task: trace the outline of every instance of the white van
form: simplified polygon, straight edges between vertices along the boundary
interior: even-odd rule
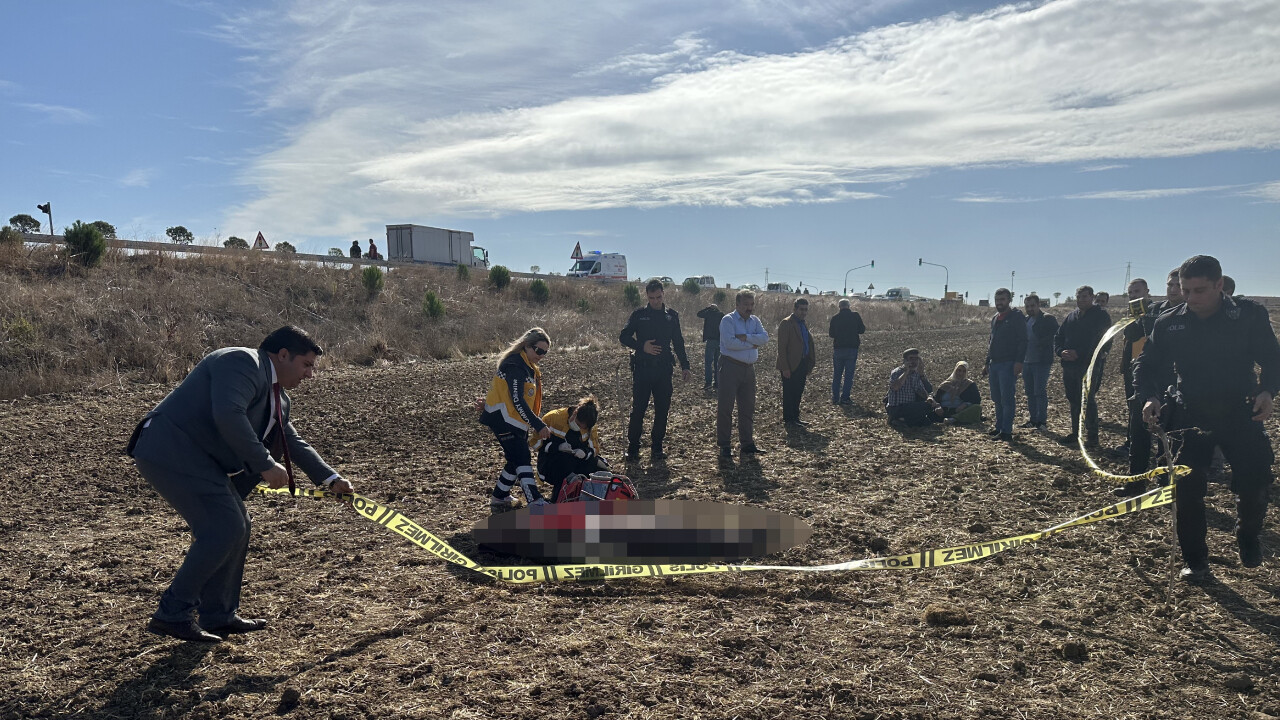
[[[591,251],[576,262],[566,275],[568,277],[598,279],[627,280],[627,265],[625,255],[618,253],[602,253],[598,251]]]
[[[692,276],[685,279],[682,284],[687,284],[690,280],[694,281],[702,290],[717,288],[714,276],[708,275],[703,275],[701,276]]]

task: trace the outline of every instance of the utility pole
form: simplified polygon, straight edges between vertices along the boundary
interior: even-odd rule
[[[38,210],[48,215],[49,221],[50,236],[54,236],[54,228],[51,211],[51,202],[47,202],[36,206]]]
[[[1011,297],[1012,297],[1014,285],[1014,277],[1017,271],[1011,271],[1011,279],[1009,288]]]
[[[1126,274],[1124,286],[1127,292],[1127,290],[1131,280],[1131,261],[1126,261]]]
[[[767,291],[769,279],[768,278],[769,273],[769,269],[767,266],[765,269],[765,273],[766,277],[765,276],[766,283],[765,288]]]
[[[944,265],[924,261],[921,257],[918,260],[918,266],[922,266],[925,264],[929,264],[929,265],[943,268],[945,273],[944,280],[944,290],[943,299],[945,299],[948,291],[949,291],[949,269]]]
[[[873,260],[868,264],[856,267],[851,269],[846,272],[844,287],[842,291],[842,297],[848,295],[848,275],[856,270],[868,267],[874,268],[875,261]]]

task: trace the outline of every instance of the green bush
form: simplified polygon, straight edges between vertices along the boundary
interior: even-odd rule
[[[586,298],[580,298],[577,302],[577,308],[579,312],[585,314],[590,312],[591,308],[590,301]]]
[[[106,243],[100,231],[91,224],[86,224],[78,220],[72,226],[64,229],[64,237],[71,259],[87,267],[94,267],[98,265],[106,250]]]
[[[717,289],[713,297],[713,302],[719,306],[723,306],[723,304],[727,301],[728,297],[726,292],[722,289]]]
[[[0,248],[9,248],[22,246],[23,238],[22,234],[10,226],[7,225],[0,228]]]
[[[91,223],[94,226],[100,231],[105,239],[114,239],[117,237],[116,232],[116,228],[112,224],[102,220],[98,220]]]
[[[459,281],[469,281],[470,269],[467,265],[459,264],[456,267],[456,276]]]
[[[364,268],[361,273],[361,281],[364,288],[370,297],[375,296],[382,291],[384,284],[384,278],[382,270],[378,266],[371,265]]]
[[[247,241],[242,238],[235,236],[230,236],[223,244],[224,248],[245,249],[249,249],[249,245]]]
[[[696,296],[700,293],[701,287],[696,279],[690,278],[684,281],[681,286],[681,290],[685,293]]]
[[[425,290],[422,306],[423,312],[433,320],[441,318],[445,315],[445,307],[443,302],[433,290]],[[463,269],[465,266],[458,265]]]
[[[490,269],[488,276],[489,283],[497,290],[503,290],[510,284],[511,278],[510,272],[507,267],[500,265],[496,265]]]
[[[296,253],[296,248],[290,243],[286,241],[280,241],[274,247],[274,251],[278,253],[283,253],[292,254]]]
[[[550,290],[546,283],[541,279],[534,279],[529,286],[529,292],[531,297],[538,303],[546,303],[550,297]]]
[[[632,307],[639,307],[642,303],[641,295],[638,287],[634,284],[628,283],[623,288],[624,297],[627,303]]]

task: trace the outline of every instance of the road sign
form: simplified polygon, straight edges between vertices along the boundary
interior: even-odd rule
[[[573,252],[570,257],[570,259],[578,260],[583,258],[584,256],[579,242],[575,243],[575,247]]]
[[[252,249],[257,250],[266,250],[270,248],[262,233],[259,231],[253,244]]]

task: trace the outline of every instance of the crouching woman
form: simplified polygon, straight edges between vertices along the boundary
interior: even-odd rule
[[[561,489],[566,478],[574,474],[588,475],[596,471],[610,468],[608,462],[599,454],[601,446],[596,429],[599,416],[598,402],[593,394],[578,400],[577,406],[556,409],[543,416],[542,420],[550,430],[550,438],[534,440],[534,449],[538,454],[538,472],[543,480],[552,486],[551,502],[558,502]]]

